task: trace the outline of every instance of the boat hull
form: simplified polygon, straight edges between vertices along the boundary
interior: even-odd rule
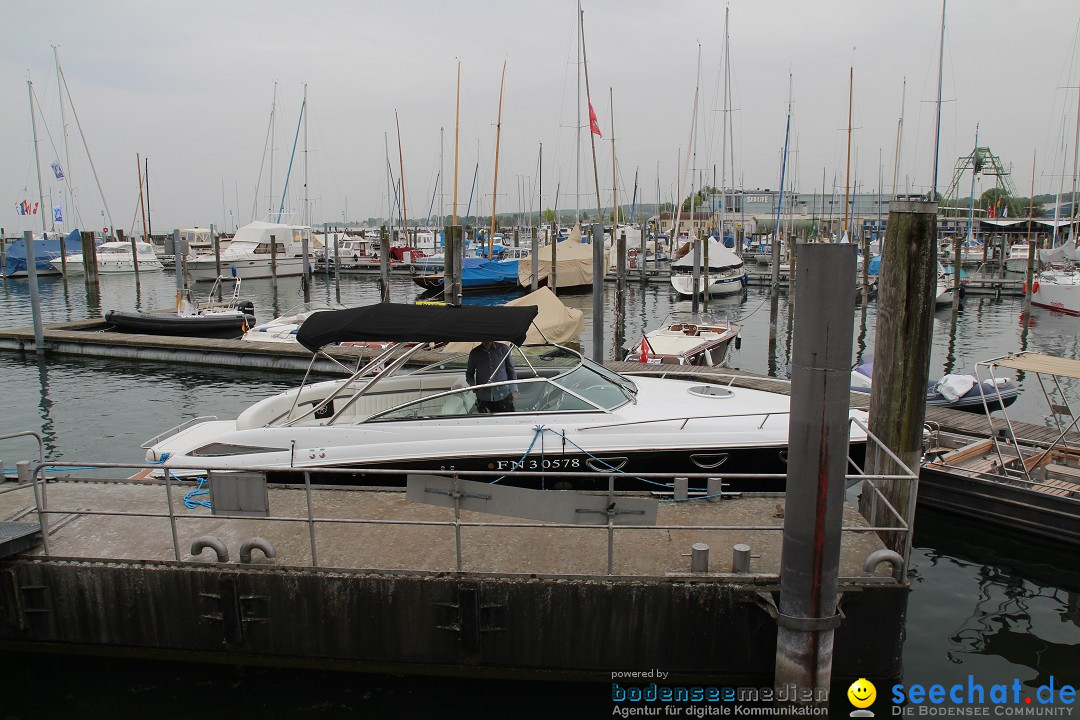
[[[708,292],[709,296],[724,296],[736,294],[743,290],[747,281],[747,275],[740,269],[739,273],[731,276],[719,277],[710,274]],[[693,275],[680,273],[672,274],[670,279],[672,287],[682,296],[693,296]],[[704,285],[704,275],[699,278],[699,284]]]
[[[217,313],[188,317],[183,317],[168,313],[143,313],[112,310],[105,313],[105,320],[113,325],[121,332],[175,336],[202,337],[238,337],[248,328],[255,324],[254,316],[240,312],[232,313]]]
[[[130,273],[135,271],[134,263],[130,259],[122,260],[108,260],[104,261],[99,259],[97,265],[99,273]],[[161,261],[156,258],[150,259],[139,258],[139,271],[160,270],[164,267]],[[85,274],[85,268],[81,259],[73,260],[69,258],[66,263],[68,275],[76,275]],[[49,262],[58,273],[63,273],[63,266],[60,259],[54,259]]]
[[[1033,290],[1031,299],[1032,305],[1053,311],[1075,316],[1080,315],[1080,283],[1075,282],[1065,283],[1048,281],[1044,278],[1040,278],[1037,285]]]
[[[304,259],[300,257],[290,257],[278,258],[276,262],[276,272],[272,271],[270,258],[238,259],[229,259],[223,257],[220,262],[220,274],[224,277],[239,277],[244,280],[270,278],[275,276],[282,277],[302,275],[304,271]],[[193,281],[215,281],[218,276],[217,265],[214,258],[208,259],[193,259],[186,261],[187,271]]]

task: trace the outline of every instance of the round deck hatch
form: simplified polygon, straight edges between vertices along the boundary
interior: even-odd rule
[[[732,396],[733,392],[729,388],[712,385],[691,386],[688,391],[690,394],[702,397],[725,398]]]

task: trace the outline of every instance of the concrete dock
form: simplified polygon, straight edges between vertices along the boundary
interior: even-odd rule
[[[769,677],[773,671],[774,597],[778,591],[784,496],[740,497],[725,500],[660,503],[656,526],[613,530],[613,574],[607,574],[607,526],[567,527],[464,511],[458,528],[453,510],[408,502],[400,491],[319,487],[312,491],[312,524],[304,488],[269,487],[269,518],[215,517],[204,507],[186,508],[182,497],[194,485],[171,486],[177,543],[174,547],[165,486],[159,481],[66,481],[48,482],[49,555],[40,547],[0,562],[0,647],[115,653],[150,657],[209,658],[230,662],[500,676],[610,679],[612,671],[662,667],[676,681],[726,677]],[[868,573],[862,563],[882,545],[853,506],[845,507],[841,571],[843,622],[837,632],[836,675],[892,677],[900,672],[900,640],[908,586],[891,578],[888,564]],[[0,519],[25,520],[36,506],[31,486],[0,488]],[[192,557],[191,541],[208,534],[220,540],[230,552],[230,562],[219,562],[211,549]],[[250,562],[237,562],[239,545],[257,536],[270,542],[277,554],[270,559],[255,551]],[[705,542],[713,550],[710,572],[690,573],[692,544]],[[747,543],[753,554],[749,572],[732,573],[732,546]],[[458,572],[455,534],[460,528],[462,570]]]

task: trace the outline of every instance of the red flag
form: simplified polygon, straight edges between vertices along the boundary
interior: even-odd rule
[[[647,339],[643,336],[640,349],[640,356],[639,361],[642,363],[646,363],[648,359],[648,344]]]
[[[602,137],[602,135],[594,109],[590,101],[589,105],[590,125],[591,132],[598,136]]]

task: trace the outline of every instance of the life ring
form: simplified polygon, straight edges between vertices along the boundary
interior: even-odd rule
[[[1039,290],[1039,283],[1037,280],[1033,282],[1032,287],[1032,292],[1036,294]]]

